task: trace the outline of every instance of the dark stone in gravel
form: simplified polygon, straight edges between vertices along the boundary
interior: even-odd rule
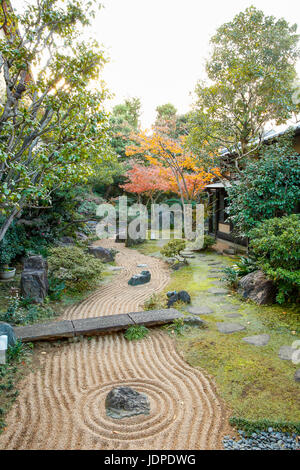
[[[186,291],[183,290],[178,292],[178,296],[179,300],[180,300],[185,303],[189,303],[191,302],[191,298],[187,291]]]
[[[217,322],[217,327],[219,331],[219,332],[223,333],[228,334],[245,330],[246,328],[242,325],[238,323],[224,322]]]
[[[12,326],[8,323],[2,322],[0,322],[0,336],[5,335],[7,336],[7,342],[8,346],[12,346],[15,345],[16,341],[16,337]]]
[[[242,338],[243,340],[244,341],[250,344],[257,346],[263,346],[267,345],[270,339],[270,336],[267,334],[263,334],[259,335],[256,335]]]
[[[140,274],[132,276],[132,277],[128,282],[128,284],[134,286],[144,284],[150,281],[151,277],[151,273],[148,271],[142,271]]]
[[[194,315],[206,315],[214,313],[214,311],[210,308],[206,306],[191,306],[187,308],[188,312]]]
[[[109,249],[104,248],[100,246],[91,246],[87,248],[89,253],[90,254],[101,260],[104,264],[105,263],[113,262],[115,258],[116,254],[115,252]]]
[[[144,394],[140,393],[133,389],[129,387],[116,387],[111,390],[108,394],[106,398],[105,404],[106,410],[107,415],[115,419],[122,419],[122,418],[134,416],[142,414],[148,415],[150,412],[150,403],[148,397]]]
[[[191,301],[190,295],[185,291],[182,290],[177,293],[176,291],[172,292],[169,292],[167,306],[168,308],[174,305],[174,303],[180,300],[181,301],[185,303],[190,303]]]

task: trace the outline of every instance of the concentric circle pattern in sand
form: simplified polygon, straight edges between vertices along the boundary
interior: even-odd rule
[[[154,328],[149,337],[139,342],[128,342],[121,333],[87,339],[74,343],[64,342],[58,347],[48,349],[48,353],[41,356],[41,366],[35,373],[31,373],[20,385],[20,394],[7,418],[7,428],[0,438],[0,449],[149,449],[212,449],[221,448],[221,442],[227,426],[227,414],[225,408],[218,398],[211,380],[200,371],[189,366],[176,352],[174,342],[166,333]],[[105,398],[110,389],[119,385],[127,385],[147,395],[150,401],[150,414],[117,420],[107,416],[105,410]],[[123,275],[113,282],[117,313],[122,313],[123,297],[117,282],[123,286]],[[101,308],[101,288],[91,296],[98,305],[95,309],[92,300],[85,312],[108,314],[106,309]],[[125,306],[127,311],[134,311],[140,301],[150,293],[141,288],[139,301],[131,291],[131,302],[128,295]],[[153,271],[152,287],[159,289],[155,273],[159,266],[152,258],[141,256]],[[135,269],[126,249],[121,246],[122,263],[130,273]],[[168,277],[167,271],[162,271],[160,290]],[[80,318],[79,306],[73,317]],[[109,305],[106,293],[105,304]]]

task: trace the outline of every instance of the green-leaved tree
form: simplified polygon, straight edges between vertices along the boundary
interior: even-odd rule
[[[198,153],[208,166],[220,164],[223,176],[234,173],[239,174],[247,159],[256,154],[261,145],[266,124],[271,121],[277,124],[285,123],[295,110],[296,105],[293,101],[294,81],[296,77],[295,64],[299,56],[297,27],[296,25],[289,25],[285,19],[276,19],[272,16],[265,16],[263,12],[253,6],[235,16],[233,20],[222,25],[211,39],[212,53],[206,65],[208,83],[198,82],[196,89],[196,100],[191,120],[190,145],[194,151]]]
[[[25,6],[20,15],[14,12],[8,0],[2,0],[0,8],[0,28],[2,32],[0,42],[0,72],[4,78],[5,88],[0,104],[0,213],[6,217],[0,227],[0,240],[2,240],[8,228],[18,213],[25,207],[38,205],[42,199],[43,204],[51,202],[51,193],[58,188],[65,187],[84,181],[93,174],[93,168],[102,161],[111,158],[111,152],[106,152],[109,135],[108,120],[103,108],[103,102],[107,94],[104,84],[100,80],[100,72],[106,61],[104,54],[96,42],[83,42],[80,34],[84,26],[89,25],[98,2],[94,0],[68,0],[64,2],[57,0],[37,0]]]

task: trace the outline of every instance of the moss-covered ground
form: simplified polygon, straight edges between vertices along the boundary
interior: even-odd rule
[[[193,306],[207,306],[214,310],[212,314],[200,316],[207,322],[207,329],[187,328],[182,335],[177,337],[178,350],[190,365],[204,369],[214,377],[220,394],[230,406],[233,416],[247,421],[286,422],[300,422],[300,384],[295,382],[294,374],[298,366],[289,361],[279,359],[278,354],[279,348],[284,345],[291,345],[296,340],[300,340],[300,313],[296,306],[280,306],[276,305],[260,306],[248,301],[244,301],[235,293],[229,290],[228,295],[215,295],[208,292],[209,287],[226,287],[222,282],[222,267],[231,264],[234,260],[210,251],[203,256],[196,254],[194,258],[188,260],[189,265],[171,273],[171,280],[164,292],[184,289],[190,293]],[[246,331],[230,334],[223,334],[218,331],[216,322],[237,322],[245,326]],[[254,346],[242,341],[242,337],[265,333],[270,334],[270,342],[265,346]],[[149,241],[137,248],[145,254],[159,256],[160,243]],[[231,313],[238,313],[242,317],[234,318],[225,317]],[[180,309],[184,311],[186,307],[179,305]]]

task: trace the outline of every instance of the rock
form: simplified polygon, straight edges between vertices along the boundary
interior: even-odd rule
[[[132,276],[130,280],[129,279],[128,284],[134,286],[144,284],[150,281],[151,277],[151,275],[150,271],[142,271],[140,274]]]
[[[99,259],[104,263],[106,263],[113,262],[115,258],[116,254],[116,252],[109,249],[104,248],[100,246],[91,246],[89,247],[88,248],[88,252],[94,256],[98,259]]]
[[[195,258],[195,255],[193,254],[183,253],[182,252],[180,256],[184,258]]]
[[[12,346],[15,345],[16,341],[16,337],[12,326],[9,324],[4,322],[0,322],[0,336],[2,335],[6,335],[8,338],[8,346]]]
[[[168,298],[167,307],[169,308],[174,305],[175,302],[180,301],[184,302],[185,303],[190,303],[191,301],[190,295],[185,291],[179,291],[178,294],[175,290],[174,292],[168,292],[167,294]]]
[[[170,296],[167,303],[167,307],[169,308],[175,304],[179,299],[178,297],[178,293],[174,293],[174,294]]]
[[[46,260],[40,255],[33,255],[24,259],[24,261],[23,266],[24,270],[46,270],[48,269],[48,265]]]
[[[192,326],[203,327],[206,325],[206,322],[205,322],[198,317],[196,316],[187,316],[183,318],[183,322],[188,326]]]
[[[256,335],[242,338],[243,340],[244,341],[250,344],[257,346],[263,346],[267,345],[270,339],[270,336],[267,334],[263,334],[259,335]]]
[[[294,379],[296,382],[300,382],[300,369],[299,369],[295,372]]]
[[[175,291],[168,291],[166,295],[167,295],[168,298],[172,297],[174,295],[178,293]]]
[[[290,346],[285,345],[280,348],[278,355],[279,358],[283,360],[292,360],[292,356],[293,354],[296,350],[297,349],[293,348]]]
[[[246,328],[242,325],[238,323],[222,322],[217,322],[217,327],[219,331],[219,332],[223,333],[228,334],[245,330]]]
[[[46,262],[41,255],[35,255],[27,258],[24,263],[24,269],[21,275],[21,293],[22,297],[32,299],[33,302],[38,303],[42,303],[47,295],[48,291],[48,280],[47,273],[48,267]]]
[[[245,299],[250,299],[260,305],[274,302],[276,293],[276,289],[272,281],[267,278],[263,272],[264,271],[259,270],[251,273],[241,278],[238,285],[238,293],[242,295]]]
[[[187,291],[186,291],[183,290],[178,292],[178,296],[179,300],[180,300],[185,303],[189,303],[191,302],[191,298]]]
[[[75,232],[77,239],[83,242],[87,240],[88,240],[88,236],[85,234],[81,232]]]
[[[228,289],[220,288],[210,288],[206,291],[208,292],[215,295],[224,295],[229,293]]]
[[[206,306],[191,306],[187,308],[188,312],[194,315],[205,315],[212,314],[214,311],[210,308]]]
[[[61,246],[65,246],[74,245],[75,243],[75,241],[73,237],[66,236],[62,236],[57,242],[57,244]]]
[[[150,412],[150,403],[148,397],[144,394],[140,393],[133,389],[129,387],[116,387],[111,390],[108,394],[105,401],[106,413],[109,417],[116,419],[122,419],[122,418],[134,416],[142,414],[148,415]]]
[[[149,266],[146,264],[137,264],[137,267],[142,268],[146,268]]]
[[[172,271],[173,270],[176,271],[183,267],[186,267],[187,266],[187,262],[177,262],[175,263],[171,266]]]

